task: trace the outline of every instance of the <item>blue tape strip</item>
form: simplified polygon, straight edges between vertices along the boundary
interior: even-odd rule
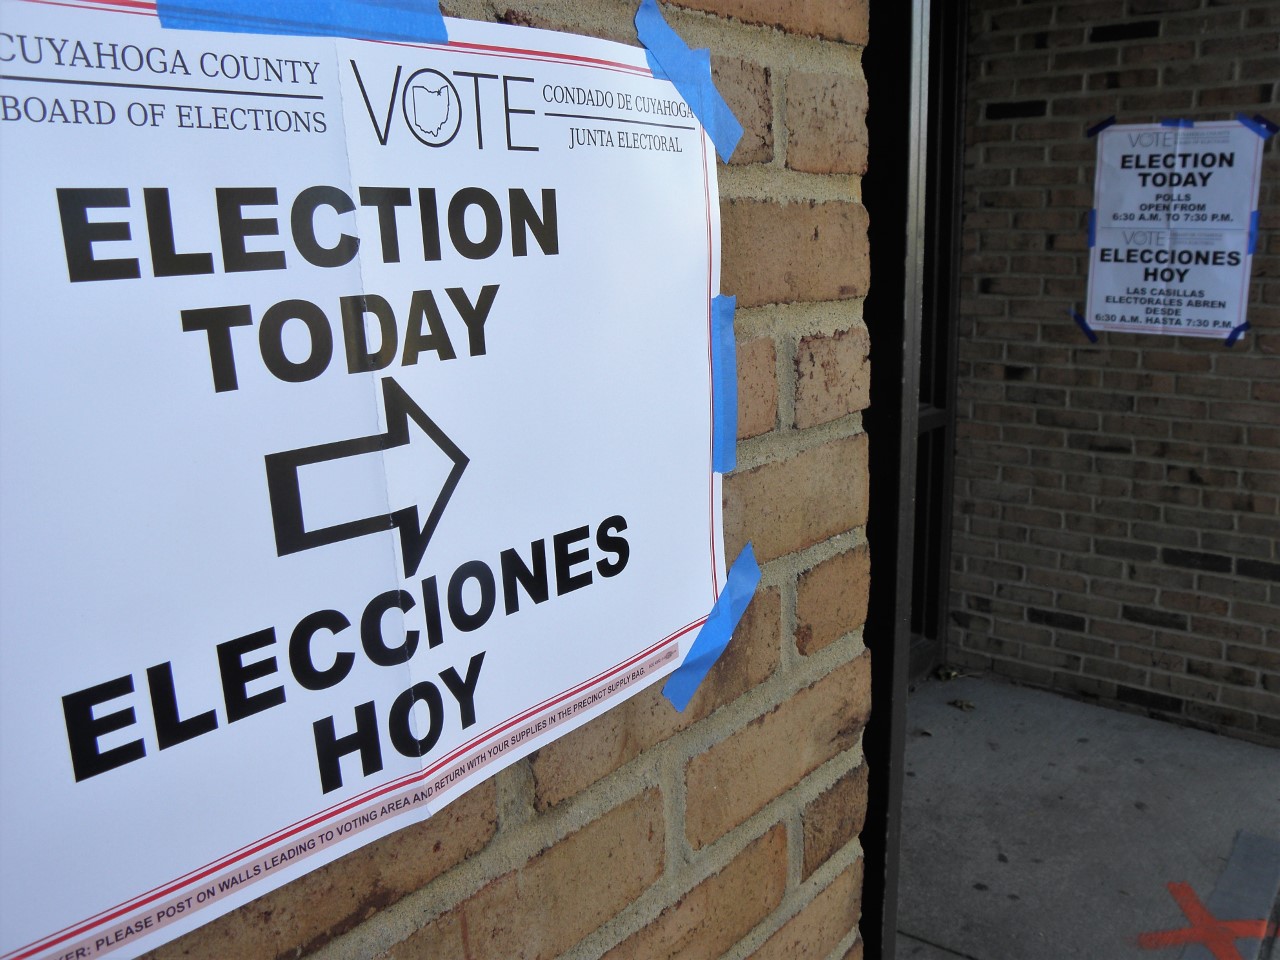
[[[1096,246],[1096,223],[1097,217],[1096,208],[1089,210],[1088,225],[1088,245],[1090,249]]]
[[[1098,337],[1083,316],[1079,313],[1074,311],[1069,311],[1077,324],[1085,334],[1091,343],[1098,343]]]
[[[1113,115],[1088,128],[1086,132],[1087,137],[1092,138],[1110,126],[1117,122],[1116,117]]]
[[[1226,339],[1225,343],[1227,347],[1232,347],[1241,336],[1250,329],[1250,325],[1248,321],[1244,321],[1230,332]]]
[[[1236,119],[1263,139],[1266,140],[1280,131],[1280,127],[1259,113],[1251,118],[1241,113],[1236,113]]]
[[[1251,213],[1247,253],[1252,256],[1256,251],[1260,221],[1260,211],[1256,210]]]
[[[1194,121],[1187,119],[1182,119],[1173,118],[1169,119],[1164,119],[1160,122],[1162,126],[1171,127],[1190,128],[1194,128]]]
[[[708,672],[722,654],[759,584],[761,572],[749,541],[729,569],[725,586],[698,634],[684,661],[669,677],[662,692],[679,712],[684,710]]]
[[[350,37],[366,39],[443,43],[448,41],[447,30],[437,0],[157,0],[156,8],[162,27],[169,28],[244,33]]]
[[[716,472],[727,473],[735,469],[738,413],[736,350],[734,324],[736,297],[719,295],[713,298],[711,305],[711,330],[713,403],[714,418],[712,435],[713,443],[713,468]]]
[[[743,135],[742,127],[714,85],[711,76],[710,51],[706,49],[692,50],[667,23],[654,0],[642,0],[635,16],[635,23],[639,39],[646,49],[646,56],[654,78],[670,80],[695,114],[712,140],[721,159],[727,162]]]

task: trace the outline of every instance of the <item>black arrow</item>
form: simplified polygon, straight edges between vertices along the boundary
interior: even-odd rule
[[[387,430],[384,434],[327,443],[266,455],[264,459],[278,556],[283,556],[304,550],[399,527],[405,577],[415,574],[442,514],[470,459],[390,376],[382,381]],[[411,443],[410,420],[451,460],[453,465],[424,523],[420,527],[418,506],[311,530],[305,528],[298,471],[303,466],[390,449]]]

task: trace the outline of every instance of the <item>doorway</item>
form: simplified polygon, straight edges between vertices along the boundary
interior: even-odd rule
[[[870,5],[870,43],[862,59],[869,90],[870,167],[863,181],[864,204],[870,213],[871,287],[864,309],[873,344],[871,403],[865,422],[870,441],[872,497],[877,506],[868,523],[873,585],[866,632],[873,659],[872,695],[875,706],[863,742],[872,775],[868,799],[868,825],[863,834],[866,868],[862,929],[867,958],[890,960],[895,956],[896,902],[907,690],[912,679],[926,674],[945,658],[955,419],[956,312],[959,276],[960,183],[964,129],[964,67],[968,3],[914,0],[910,3]]]

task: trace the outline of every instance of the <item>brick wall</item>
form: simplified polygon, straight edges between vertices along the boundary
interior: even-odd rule
[[[1235,347],[1189,338],[1105,333],[1091,346],[1066,312],[1083,306],[1087,273],[1086,216],[1092,202],[1095,144],[1084,131],[1111,114],[1124,124],[1174,117],[1218,120],[1261,111],[1280,121],[1280,7],[1272,0],[972,0],[971,15],[958,388],[958,426],[950,658],[1044,687],[1263,742],[1280,743],[1280,155],[1273,140],[1266,153],[1260,205],[1264,237],[1254,261],[1248,320],[1253,328]]]
[[[726,550],[731,559],[750,537],[763,567],[763,583],[727,652],[683,714],[675,712],[655,687],[493,778],[428,821],[381,840],[156,951],[152,958],[461,958],[491,960],[745,957],[844,960],[863,956],[857,931],[863,875],[860,843],[868,780],[860,743],[869,708],[869,656],[861,638],[868,586],[866,445],[859,412],[867,405],[869,340],[860,309],[868,284],[865,212],[857,198],[866,163],[865,92],[859,57],[867,39],[865,0],[779,4],[753,0],[683,0],[663,10],[690,45],[712,47],[717,83],[747,130],[731,165],[719,167],[724,251],[722,291],[737,295],[740,402],[739,468],[725,482]],[[443,5],[450,15],[566,30],[634,43],[635,0],[450,1]]]

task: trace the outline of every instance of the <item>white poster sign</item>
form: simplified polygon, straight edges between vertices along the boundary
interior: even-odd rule
[[[718,292],[719,225],[713,149],[671,83],[653,79],[641,49],[542,31],[450,21],[448,46],[163,30],[148,5],[0,0],[0,296],[0,815],[0,955],[6,960],[136,955],[439,808],[496,771],[626,698],[676,667],[724,585],[719,480],[711,466],[710,298]]]
[[[1237,120],[1181,126],[1153,125],[1113,125],[1099,133],[1087,309],[1088,324],[1094,329],[1190,335],[1225,338],[1245,321],[1264,139]]]

